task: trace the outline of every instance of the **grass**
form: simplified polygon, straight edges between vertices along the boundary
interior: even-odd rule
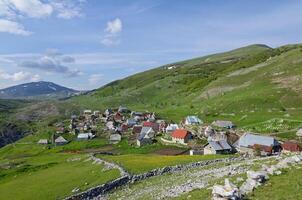
[[[226,155],[198,155],[192,156],[186,155],[172,156],[150,155],[144,155],[136,154],[138,155],[133,154],[135,155],[130,155],[110,156],[106,156],[100,155],[100,157],[110,161],[112,161],[122,166],[131,173],[136,174],[137,174],[149,171],[156,168],[161,168],[167,166],[174,166],[174,165],[190,163],[200,161],[207,160],[211,160],[219,158],[224,158],[228,156]]]
[[[118,177],[120,172],[117,170],[102,171],[103,167],[99,165],[94,165],[90,162],[84,162],[85,157],[80,155],[75,156],[66,154],[50,154],[52,155],[40,156],[31,160],[26,161],[26,164],[14,169],[6,170],[1,170],[0,190],[1,198],[6,199],[58,199],[71,194],[71,191],[75,188],[79,188],[81,191],[89,188],[106,182]],[[80,161],[67,161],[68,158],[80,158]]]
[[[302,169],[291,168],[291,169],[284,170],[282,174],[278,176],[272,176],[268,182],[263,186],[256,189],[252,194],[247,197],[252,200],[268,200],[272,199],[277,200],[291,200],[302,199],[301,187],[302,185]]]

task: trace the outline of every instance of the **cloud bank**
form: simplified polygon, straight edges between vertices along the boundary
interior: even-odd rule
[[[1,70],[0,71],[0,79],[8,80],[16,82],[21,81],[37,81],[41,80],[41,78],[38,74],[34,74],[27,72],[21,71],[14,73],[8,73]]]
[[[65,56],[56,50],[54,49],[50,49],[46,51],[45,55],[41,56],[37,58],[34,58],[18,61],[18,66],[22,68],[36,69],[41,70],[52,73],[57,73],[66,75],[68,77],[73,77],[81,75],[82,73],[81,71],[77,69],[73,69],[70,67],[66,66],[66,64],[75,62],[75,58],[74,58],[70,56]]]

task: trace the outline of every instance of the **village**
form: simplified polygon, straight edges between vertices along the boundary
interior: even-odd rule
[[[177,123],[158,118],[154,112],[143,112],[133,111],[120,105],[119,108],[114,109],[108,108],[103,113],[100,111],[84,110],[80,116],[72,115],[68,121],[56,124],[56,131],[52,136],[50,140],[46,138],[38,140],[38,144],[60,146],[69,143],[70,139],[63,138],[66,134],[71,135],[73,140],[80,141],[86,140],[88,141],[98,137],[106,137],[109,144],[118,144],[123,138],[127,138],[129,143],[133,146],[138,148],[160,142],[165,145],[173,145],[187,148],[186,154],[192,155],[223,154],[233,154],[237,153],[247,156],[267,156],[280,154],[282,152],[298,152],[302,150],[301,146],[296,141],[277,141],[274,137],[238,130],[233,122],[224,120],[216,120],[209,124],[204,123],[198,116],[191,115],[184,118],[181,122]],[[302,129],[298,129],[297,136],[302,136]]]

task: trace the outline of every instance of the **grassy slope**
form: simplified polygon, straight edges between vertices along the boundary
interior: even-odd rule
[[[145,110],[154,110],[162,117],[178,121],[188,114],[196,114],[203,118],[207,123],[215,119],[229,119],[235,121],[238,126],[251,130],[270,133],[278,131],[283,132],[299,127],[302,121],[302,98],[300,94],[302,90],[301,83],[302,72],[301,67],[302,54],[300,45],[290,45],[274,49],[259,45],[253,45],[229,52],[176,63],[164,66],[131,76],[127,78],[113,82],[85,96],[76,97],[68,101],[68,104],[79,104],[81,108],[90,107],[104,108],[121,105],[125,105],[134,109]],[[278,130],[265,127],[277,122]],[[168,70],[167,66],[175,65],[175,69]],[[276,119],[287,119],[281,122]],[[291,120],[296,120],[294,124]]]
[[[63,150],[75,150],[87,148],[86,142],[81,142],[79,143],[73,142],[65,146],[48,149],[43,146],[29,142],[35,140],[35,138],[24,138],[17,143],[8,145],[0,149],[0,189],[1,197],[7,199],[57,199],[71,194],[72,189],[77,187],[83,190],[119,177],[119,170],[107,170],[103,171],[103,165],[94,165],[91,161],[85,162],[87,155],[83,154],[59,153]],[[96,140],[90,147],[98,144],[98,147],[105,145],[104,140]],[[74,158],[80,159],[81,160],[67,161]]]
[[[205,160],[209,160],[226,157],[228,156],[224,155],[201,155],[191,156],[187,155],[171,156],[149,155],[148,156],[140,154],[133,154],[135,155],[131,155],[109,156],[101,156],[101,157],[119,164],[127,169],[130,173],[137,174],[146,172],[156,168],[159,168],[167,166],[172,166],[180,164],[190,163]]]
[[[36,157],[32,157],[18,162],[22,162],[21,167],[8,170],[0,170],[0,174],[2,177],[0,183],[0,188],[1,198],[8,199],[57,199],[71,194],[71,190],[77,187],[83,190],[108,181],[118,177],[120,173],[116,170],[102,171],[103,167],[99,165],[93,165],[91,161],[87,162],[84,161],[85,157],[81,155],[74,156],[65,154],[50,154]],[[66,160],[69,158],[80,158],[83,160],[69,162]]]
[[[271,199],[278,200],[291,200],[302,199],[301,187],[302,183],[302,170],[301,168],[297,169],[293,168],[283,172],[283,174],[276,176],[271,177],[269,181],[262,187],[257,188],[250,196],[249,194],[249,199],[254,200],[267,200]]]

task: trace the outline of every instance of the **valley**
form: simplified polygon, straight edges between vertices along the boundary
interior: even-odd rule
[[[140,73],[110,83],[98,89],[82,94],[65,98],[43,98],[20,100],[0,100],[0,180],[0,194],[6,199],[63,199],[109,182],[121,177],[120,171],[89,159],[91,155],[122,167],[133,176],[170,166],[181,166],[198,162],[237,157],[243,157],[242,161],[219,163],[187,169],[180,172],[163,174],[120,187],[97,198],[118,199],[197,199],[211,199],[212,185],[223,184],[225,177],[238,184],[242,183],[239,178],[245,177],[247,171],[260,169],[264,165],[272,165],[280,160],[300,153],[285,154],[265,157],[250,157],[246,159],[241,153],[206,155],[189,155],[192,149],[204,149],[208,142],[208,138],[204,133],[204,128],[211,126],[214,120],[230,121],[236,125],[235,129],[221,128],[214,128],[217,133],[223,132],[241,137],[246,133],[252,133],[273,138],[282,143],[290,141],[300,144],[299,138],[296,134],[302,124],[301,82],[302,72],[301,64],[302,56],[302,45],[298,44],[273,48],[257,44],[222,53],[169,64]],[[133,111],[145,114],[155,113],[154,123],[160,123],[156,120],[164,121],[166,125],[177,124],[181,128],[193,133],[193,142],[186,145],[175,143],[166,143],[161,141],[173,141],[173,137],[164,131],[157,131],[151,144],[137,146],[137,136],[132,131],[134,127],[130,127],[124,132],[120,132],[121,138],[119,142],[113,144],[109,137],[116,132],[107,128],[107,123],[117,121],[103,114],[107,109],[112,108],[114,118],[120,105]],[[272,188],[278,187],[280,181],[293,176],[293,171],[300,174],[299,162],[281,170],[282,174],[273,178],[250,194],[248,199],[265,199],[264,195]],[[82,130],[78,133],[72,134],[75,128],[69,129],[72,114],[77,116],[75,125],[88,122],[97,128],[95,132],[88,129],[96,136],[91,140],[78,140],[77,135],[88,130]],[[92,114],[86,119],[84,112],[88,110],[100,112],[94,125],[90,120]],[[186,125],[184,121],[189,116],[195,116],[203,121],[196,125]],[[131,113],[126,113],[118,124],[114,126],[114,130],[133,117]],[[69,142],[64,145],[55,145],[52,140],[60,136],[64,137]],[[135,125],[145,126],[144,123],[152,121],[150,117],[138,120]],[[50,141],[45,146],[37,143],[42,139]],[[58,133],[58,128],[63,128],[67,131]],[[296,191],[294,187],[288,191]]]

